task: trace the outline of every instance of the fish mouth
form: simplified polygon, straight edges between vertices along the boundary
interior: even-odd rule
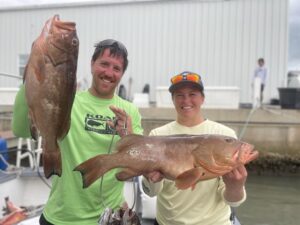
[[[234,159],[235,159],[244,163],[244,164],[249,162],[253,160],[258,157],[258,151],[255,150],[253,145],[246,143],[243,142],[239,144],[239,145],[236,149],[234,155]]]
[[[61,21],[59,15],[54,15],[53,19],[52,20],[52,24],[58,28],[64,30],[71,31],[75,31],[75,29],[76,23],[67,21]]]
[[[240,156],[243,143],[240,143],[235,149],[233,152],[233,155],[232,156],[233,160],[239,160]]]

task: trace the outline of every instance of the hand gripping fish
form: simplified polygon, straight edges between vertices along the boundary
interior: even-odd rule
[[[38,135],[42,135],[43,161],[44,173],[47,178],[54,174],[61,176],[62,170],[60,152],[57,141],[66,135],[70,126],[70,118],[71,110],[76,90],[76,75],[78,54],[79,42],[76,32],[75,23],[71,22],[64,22],[59,20],[59,16],[57,15],[47,21],[40,35],[33,43],[29,60],[24,73],[25,90],[25,94],[29,109],[29,115],[31,122],[31,131],[32,137],[36,139]]]
[[[122,208],[116,209],[115,211],[109,208],[106,208],[102,214],[100,219],[98,223],[98,225],[141,225],[138,215],[133,211],[129,208],[124,209]]]
[[[92,184],[95,180],[102,176],[108,171],[114,168],[123,168],[120,172],[116,174],[117,179],[123,181],[135,176],[146,174],[153,171],[160,171],[166,179],[175,180],[178,189],[186,189],[190,187],[194,187],[198,181],[210,179],[224,175],[240,165],[248,163],[258,157],[258,151],[254,150],[254,146],[227,136],[217,135],[183,135],[161,136],[155,136],[127,135],[120,140],[116,146],[117,152],[112,154],[104,154],[96,156],[82,163],[73,170],[81,172],[83,180],[83,187],[85,188]]]

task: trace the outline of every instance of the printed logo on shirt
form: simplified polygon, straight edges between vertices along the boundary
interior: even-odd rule
[[[85,130],[95,132],[101,134],[112,134],[114,130],[114,129],[110,127],[107,123],[107,121],[111,121],[114,120],[114,117],[112,118],[108,116],[98,115],[87,114],[85,118]]]

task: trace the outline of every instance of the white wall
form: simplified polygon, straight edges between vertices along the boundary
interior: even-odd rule
[[[156,1],[136,2],[120,4],[96,4],[92,5],[67,7],[51,7],[0,11],[0,50],[0,72],[17,74],[18,54],[29,53],[32,41],[38,36],[45,21],[54,14],[60,14],[62,20],[71,20],[76,22],[80,44],[78,70],[78,78],[87,77],[90,81],[90,60],[93,49],[93,44],[104,38],[114,38],[120,40],[128,47],[130,64],[122,83],[128,88],[129,77],[133,78],[132,93],[141,91],[145,83],[150,83],[151,100],[155,100],[155,87],[169,85],[169,78],[174,74],[187,70],[192,70],[201,74],[206,86],[235,86],[241,89],[240,102],[251,102],[251,79],[257,58],[264,57],[269,71],[266,90],[266,99],[278,96],[277,87],[285,84],[287,60],[288,36],[288,0],[234,0],[228,1],[202,0],[186,0],[184,1]],[[0,85],[15,86],[18,82],[8,78],[4,80],[0,76]]]

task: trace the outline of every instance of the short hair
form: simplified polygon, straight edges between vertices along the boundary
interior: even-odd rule
[[[258,62],[260,62],[264,63],[264,61],[265,63],[264,58],[260,58],[259,57]]]
[[[121,42],[111,39],[106,39],[104,40],[99,42],[94,45],[95,49],[93,54],[92,57],[92,61],[96,61],[99,56],[102,56],[105,50],[108,49],[110,50],[110,55],[115,56],[122,56],[124,61],[123,66],[123,72],[125,72],[127,68],[128,64],[128,57],[127,59],[128,53],[126,48]]]

